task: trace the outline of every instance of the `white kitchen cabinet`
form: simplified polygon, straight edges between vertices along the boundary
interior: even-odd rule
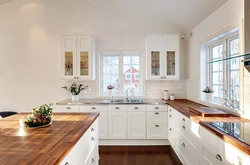
[[[95,78],[94,62],[95,56],[95,40],[93,36],[62,36],[62,67],[62,77],[63,79],[72,80],[94,80]]]
[[[147,79],[150,80],[175,80],[180,79],[180,38],[179,34],[168,34],[164,35],[148,35],[147,38],[147,69]]]
[[[167,117],[168,119],[167,112],[167,106],[163,105],[148,105],[146,106],[147,112],[147,139],[167,139],[167,132],[168,134],[167,128],[168,130],[167,121]]]
[[[175,135],[176,129],[175,124],[176,118],[175,120],[176,116],[176,110],[169,106],[168,107],[168,139],[173,149],[175,150]]]
[[[79,112],[79,106],[67,105],[56,105],[53,110],[53,111],[58,112]]]
[[[99,154],[98,153],[98,119],[95,120],[95,121],[73,147],[60,163],[60,165],[64,165],[69,164],[69,165],[73,164],[86,165],[90,165],[92,161],[93,163],[91,164],[98,165]]]
[[[126,105],[108,105],[108,139],[126,139],[127,137],[127,120]]]
[[[135,105],[137,106],[132,105],[128,105],[127,108],[127,121],[128,135],[128,139],[146,139],[146,117],[145,112],[146,106],[144,105]]]
[[[89,105],[80,106],[80,112],[96,112],[100,113],[99,118],[99,139],[107,139],[108,137],[108,124],[107,119],[108,117],[107,106],[93,105],[89,106]]]

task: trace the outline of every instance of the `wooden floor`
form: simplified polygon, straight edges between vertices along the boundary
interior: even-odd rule
[[[99,161],[99,165],[179,165],[181,164],[179,160],[178,160],[171,147],[169,146],[100,146],[99,149],[100,158]]]

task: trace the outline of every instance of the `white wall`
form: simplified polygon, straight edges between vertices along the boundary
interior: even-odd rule
[[[69,83],[61,79],[61,35],[94,35],[97,41],[97,51],[116,50],[124,51],[135,50],[145,52],[145,40],[146,34],[175,32],[172,30],[168,29],[112,11],[107,10],[84,2],[80,0],[17,0],[0,6],[0,77],[0,110],[30,111],[34,106],[38,106],[45,103],[56,102],[65,99],[70,95],[60,87]],[[90,97],[95,97],[95,85],[89,92]],[[92,82],[82,82],[86,85]],[[185,97],[185,93],[181,93],[182,97]],[[157,96],[163,91],[158,91]]]
[[[190,37],[190,46],[189,65],[188,76],[186,82],[186,93],[187,99],[193,100],[194,101],[199,102],[200,92],[202,90],[199,86],[200,82],[200,74],[202,74],[200,71],[200,45],[206,41],[207,41],[216,35],[234,25],[241,22],[243,17],[244,17],[244,0],[230,0],[226,3],[204,20],[192,30],[192,37]]]

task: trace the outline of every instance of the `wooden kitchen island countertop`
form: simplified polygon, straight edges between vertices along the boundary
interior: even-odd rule
[[[12,165],[20,164],[24,165],[25,164],[30,165],[34,164],[38,165],[50,165],[59,164],[71,149],[82,136],[95,120],[99,115],[98,113],[53,113],[53,123],[48,126],[40,128],[20,128],[19,123],[19,118],[29,115],[28,113],[20,113],[6,118],[0,119],[0,159],[1,165],[5,164]]]

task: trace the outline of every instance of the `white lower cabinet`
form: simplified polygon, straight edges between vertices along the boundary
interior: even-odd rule
[[[78,141],[70,151],[64,158],[60,163],[60,165],[93,165],[98,165],[99,154],[98,153],[98,119],[95,120],[95,121],[89,128],[85,133]]]
[[[168,128],[167,121],[168,116],[166,115],[168,114],[167,110],[167,106],[163,105],[148,105],[147,108],[147,139],[167,139]]]
[[[235,147],[228,143],[224,141],[212,133],[210,131],[191,120],[174,109],[170,106],[168,106],[168,125],[169,131],[168,129],[169,134],[168,138],[172,147],[181,161],[183,165],[250,165],[250,156],[247,155],[239,150]]]
[[[131,105],[128,105],[127,108],[127,125],[128,135],[128,139],[145,139],[146,137],[146,118],[145,111],[146,107],[143,105],[139,105],[135,106]]]
[[[108,108],[108,139],[126,139],[127,137],[127,120],[126,109],[126,105],[109,105]]]
[[[93,105],[89,106],[80,106],[80,112],[96,112],[100,113],[99,118],[99,139],[107,139],[108,137],[108,124],[107,119],[108,117],[107,106]]]

